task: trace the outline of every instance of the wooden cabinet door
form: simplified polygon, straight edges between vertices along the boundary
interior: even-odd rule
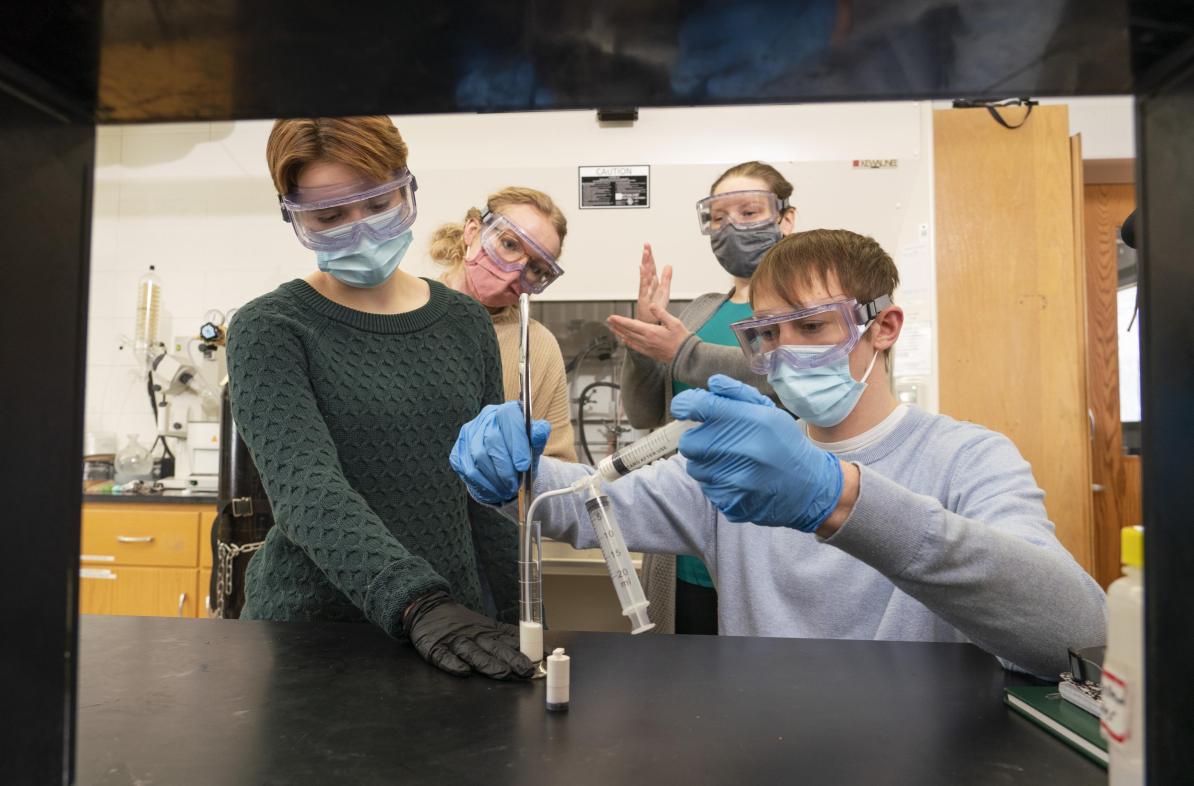
[[[198,569],[198,584],[195,596],[198,600],[196,616],[200,618],[209,618],[211,610],[211,602],[210,583],[212,572],[211,567]]]
[[[80,569],[79,607],[81,613],[144,616],[195,617],[198,606],[197,584],[199,570],[191,568],[102,567],[86,566]]]
[[[1129,183],[1102,183],[1085,185],[1084,209],[1087,309],[1087,394],[1091,417],[1092,443],[1092,479],[1096,489],[1093,509],[1096,541],[1094,577],[1105,587],[1120,576],[1120,529],[1140,522],[1142,516],[1139,492],[1140,481],[1138,457],[1125,455],[1121,420],[1119,378],[1119,337],[1117,315],[1118,268],[1117,233],[1124,220],[1136,207],[1134,186]]]
[[[1094,566],[1089,421],[1086,398],[1085,271],[1077,248],[1081,193],[1073,166],[1066,106],[1039,106],[1014,132],[997,124],[986,109],[955,109],[934,111],[939,400],[941,413],[986,426],[1011,438],[1031,466],[1059,540],[1087,571]]]

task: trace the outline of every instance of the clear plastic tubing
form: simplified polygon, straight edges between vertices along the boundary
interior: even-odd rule
[[[604,459],[599,463],[596,471],[603,481],[612,482],[639,468],[670,455],[677,450],[680,438],[684,433],[699,424],[695,421],[679,420],[674,421]]]
[[[652,629],[655,625],[649,620],[647,609],[649,604],[643,591],[622,534],[613,513],[609,498],[600,492],[598,483],[594,482],[589,485],[585,506],[595,532],[624,615],[632,622],[632,634],[638,634]]]

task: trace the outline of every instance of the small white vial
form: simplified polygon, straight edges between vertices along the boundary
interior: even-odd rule
[[[570,699],[570,657],[566,655],[564,648],[557,648],[547,657],[546,696],[546,709],[550,712],[562,712],[568,710]]]

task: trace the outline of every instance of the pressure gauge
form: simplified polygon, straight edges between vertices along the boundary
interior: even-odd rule
[[[221,339],[223,335],[223,327],[211,322],[206,322],[199,328],[199,337],[206,342],[213,343]]]

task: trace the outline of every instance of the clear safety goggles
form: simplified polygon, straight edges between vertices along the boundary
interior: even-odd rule
[[[746,190],[723,193],[707,197],[697,202],[696,207],[701,234],[710,235],[728,225],[733,225],[739,229],[746,229],[777,222],[782,214],[789,206],[787,200],[781,200],[770,190]]]
[[[317,251],[340,251],[355,246],[364,235],[378,242],[391,240],[409,229],[417,215],[415,196],[417,181],[409,171],[404,169],[394,173],[391,179],[381,183],[368,179],[318,188],[297,188],[287,195],[279,197],[283,219],[292,225],[299,240],[305,247]]]
[[[547,251],[514,222],[499,213],[486,211],[482,216],[481,245],[495,265],[507,272],[520,271],[520,283],[524,292],[538,294],[564,273],[555,256]]]
[[[830,364],[848,355],[875,317],[893,304],[891,298],[885,295],[865,304],[860,304],[854,299],[833,302],[778,314],[766,315],[733,323],[731,327],[748,359],[750,367],[757,374],[768,375],[781,360],[794,368],[811,368]]]

